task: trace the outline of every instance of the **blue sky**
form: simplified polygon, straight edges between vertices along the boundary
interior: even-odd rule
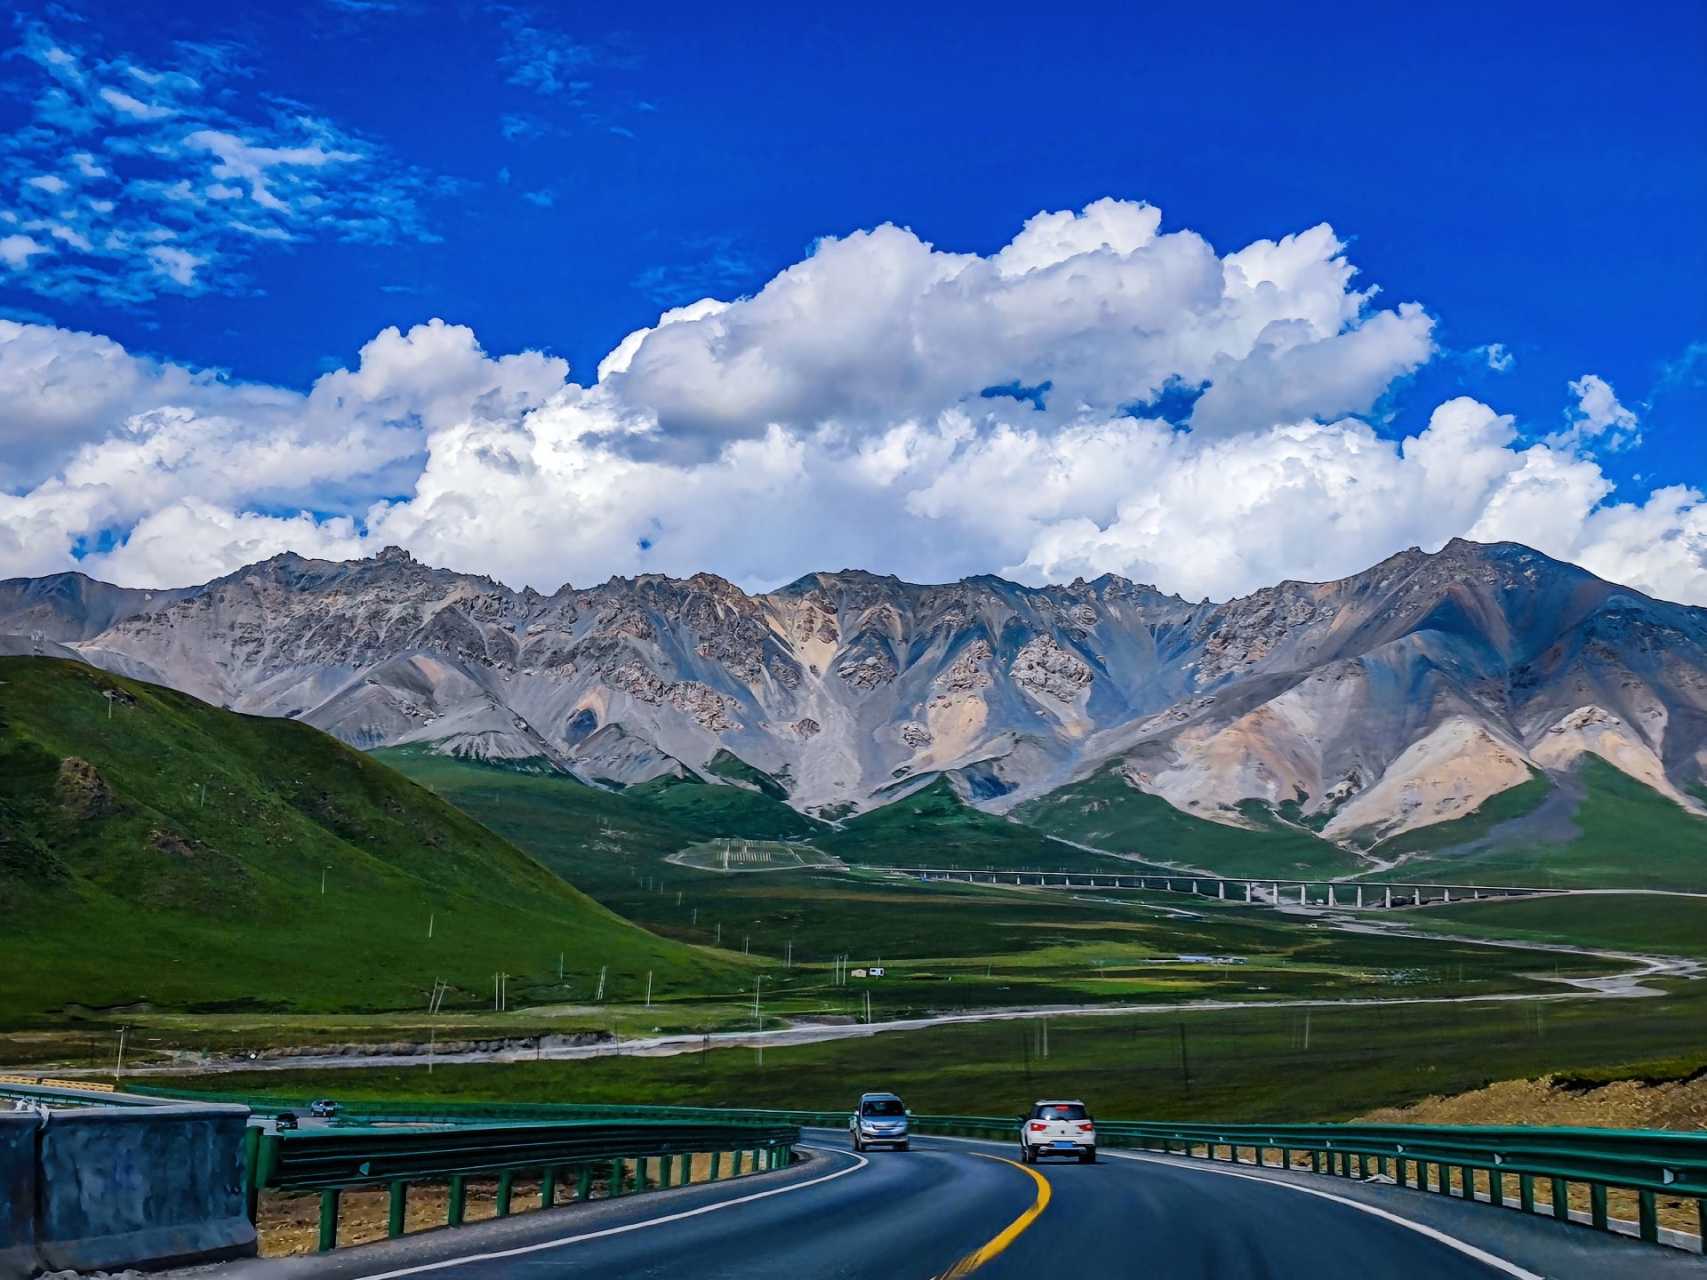
[[[1419,434],[1441,402],[1466,394],[1515,419],[1519,445],[1565,429],[1585,374],[1609,384],[1641,443],[1619,449],[1601,433],[1593,458],[1618,500],[1639,503],[1656,487],[1707,481],[1702,344],[1707,343],[1707,7],[1692,3],[1437,5],[1424,11],[1365,5],[862,6],[857,12],[774,6],[436,4],[418,0],[335,0],[241,7],[179,0],[171,5],[75,4],[25,8],[0,68],[1,169],[21,262],[0,271],[0,316],[110,337],[131,353],[301,394],[385,329],[439,319],[471,329],[485,352],[560,356],[580,383],[621,339],[675,305],[754,294],[819,242],[890,222],[946,252],[992,256],[1039,210],[1077,210],[1105,197],[1159,206],[1163,232],[1191,229],[1221,254],[1330,223],[1375,310],[1415,300],[1432,319],[1433,355],[1395,373],[1359,416],[1384,440]],[[408,494],[414,472],[399,463],[356,494],[245,495],[233,511],[364,517],[361,502]],[[123,543],[133,517],[116,515],[97,536]],[[76,195],[117,206],[66,220]],[[47,472],[12,480],[23,494]]]

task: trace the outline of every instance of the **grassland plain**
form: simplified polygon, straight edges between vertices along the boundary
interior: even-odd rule
[[[1408,913],[1404,923],[1414,929],[1530,941],[1599,947],[1636,952],[1700,957],[1707,956],[1707,897],[1631,892],[1478,901],[1439,905]]]
[[[494,973],[508,970],[513,1003],[559,994],[558,966],[583,976],[604,966],[613,997],[638,999],[650,970],[681,992],[729,992],[749,982],[740,958],[697,950],[633,927],[461,812],[382,764],[299,722],[239,716],[172,691],[52,658],[0,658],[0,968],[0,1026],[29,1026],[79,1010],[144,1006],[208,1012],[251,1009],[330,1013],[420,1007],[437,979],[451,983],[447,1007],[476,1007],[490,999]]]
[[[1541,990],[1547,978],[1604,973],[1604,961],[1370,934],[1347,934],[1271,909],[1156,893],[1031,891],[937,882],[859,870],[724,875],[666,862],[675,841],[699,841],[700,834],[666,826],[639,796],[594,791],[575,782],[434,756],[387,755],[614,910],[667,937],[737,949],[793,964],[767,977],[765,1005],[774,1012],[851,1014],[863,1009],[864,990],[830,984],[836,956],[854,965],[884,963],[891,973],[871,994],[883,1018],[982,1008],[1223,998],[1259,1001],[1306,995],[1471,994]],[[935,812],[960,831],[1014,825],[961,807],[951,793],[931,792],[898,819],[918,840]],[[813,842],[823,848],[846,831]]]
[[[1184,1011],[1176,1015],[1051,1018],[999,1023],[953,1026],[784,1048],[719,1050],[666,1058],[615,1057],[582,1062],[455,1066],[319,1071],[293,1079],[269,1072],[197,1078],[195,1087],[288,1099],[327,1092],[346,1101],[408,1098],[530,1102],[625,1101],[667,1104],[840,1108],[867,1089],[895,1089],[916,1111],[1013,1115],[1038,1096],[1084,1097],[1102,1116],[1132,1118],[1330,1121],[1506,1080],[1574,1070],[1618,1078],[1625,1064],[1678,1056],[1707,1060],[1707,982],[1666,981],[1662,995],[1634,1000],[1567,998],[1545,1003],[1476,1003]]]

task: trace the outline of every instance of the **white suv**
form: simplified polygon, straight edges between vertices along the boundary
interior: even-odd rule
[[[1022,1123],[1019,1141],[1022,1162],[1030,1164],[1043,1156],[1076,1156],[1082,1163],[1094,1163],[1096,1158],[1096,1136],[1094,1123],[1083,1101],[1039,1100]]]

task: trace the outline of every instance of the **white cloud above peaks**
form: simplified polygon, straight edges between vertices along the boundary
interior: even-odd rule
[[[1475,398],[1437,404],[1422,432],[1395,438],[1384,406],[1434,354],[1434,320],[1418,302],[1381,305],[1332,229],[1322,225],[1224,253],[1143,203],[1103,200],[1080,211],[1037,214],[992,255],[952,252],[891,224],[825,241],[749,296],[675,308],[618,342],[583,386],[562,361],[536,351],[488,354],[470,329],[439,320],[376,334],[351,363],[304,390],[261,386],[132,355],[107,339],[40,326],[0,325],[0,392],[28,404],[28,419],[0,426],[33,451],[0,480],[0,575],[73,567],[138,586],[199,581],[282,549],[343,558],[399,543],[421,558],[547,589],[624,573],[713,571],[755,589],[819,568],[853,565],[934,582],[995,570],[1032,582],[1116,572],[1194,597],[1229,597],[1281,579],[1341,577],[1412,544],[1435,548],[1454,536],[1518,540],[1665,597],[1707,603],[1707,506],[1682,488],[1623,503],[1587,449],[1633,433],[1638,424],[1599,377],[1573,382],[1570,433],[1550,438]]]

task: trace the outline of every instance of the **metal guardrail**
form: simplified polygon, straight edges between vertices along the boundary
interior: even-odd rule
[[[1697,1235],[1707,1236],[1707,1133],[1589,1128],[1324,1124],[1214,1125],[1104,1120],[1097,1121],[1100,1145],[1293,1168],[1346,1177],[1384,1176],[1401,1187],[1468,1197],[1486,1196],[1490,1203],[1570,1222],[1570,1188],[1587,1188],[1587,1225],[1603,1230],[1615,1229],[1608,1210],[1608,1191],[1632,1192],[1636,1201],[1636,1235],[1652,1243],[1660,1240],[1657,1199],[1661,1195],[1696,1201]],[[638,1121],[680,1125],[729,1124],[843,1128],[850,1112],[565,1104],[500,1105],[390,1102],[361,1104],[341,1118],[344,1123],[482,1126],[497,1122]],[[920,1134],[1015,1142],[1021,1118],[923,1114],[911,1117],[912,1130]],[[242,1101],[261,1109],[282,1105],[249,1097],[184,1093],[176,1096]],[[1549,1203],[1537,1206],[1536,1182],[1544,1183]]]
[[[27,1102],[56,1109],[71,1108],[151,1107],[168,1104],[165,1096],[146,1096],[117,1092],[112,1085],[93,1085],[76,1081],[47,1079],[39,1081],[32,1077],[0,1076],[0,1098]],[[209,1102],[221,1100],[186,1091],[168,1101]]]
[[[537,1176],[541,1208],[556,1204],[559,1181],[573,1177],[576,1200],[589,1201],[601,1179],[606,1198],[690,1183],[694,1154],[710,1155],[709,1181],[721,1179],[723,1156],[730,1156],[729,1176],[786,1167],[799,1136],[798,1125],[734,1121],[724,1112],[716,1122],[687,1123],[667,1120],[583,1120],[500,1124],[466,1123],[440,1127],[349,1127],[269,1133],[251,1126],[246,1145],[245,1201],[252,1222],[258,1219],[260,1193],[267,1188],[320,1192],[318,1247],[323,1253],[336,1247],[342,1192],[359,1186],[388,1189],[387,1236],[404,1234],[410,1185],[423,1182],[448,1183],[447,1225],[458,1226],[465,1220],[468,1182],[479,1177],[496,1179],[496,1216],[510,1215],[517,1176]]]

